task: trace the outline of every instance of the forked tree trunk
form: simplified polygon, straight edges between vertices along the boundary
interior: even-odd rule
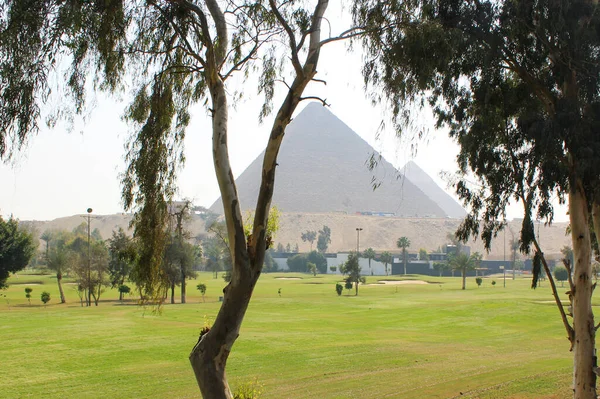
[[[61,303],[66,303],[66,301],[62,285],[62,274],[61,272],[57,272],[56,278],[57,276],[57,282],[59,290],[60,298]]]
[[[202,396],[208,399],[231,399],[232,395],[226,379],[225,368],[230,351],[237,337],[255,285],[260,275],[266,250],[271,238],[267,236],[268,216],[274,188],[276,161],[285,130],[301,98],[304,89],[315,75],[320,52],[320,28],[323,16],[328,4],[327,0],[318,1],[309,31],[309,46],[304,66],[299,64],[298,51],[294,38],[290,36],[290,48],[292,52],[292,61],[296,75],[280,108],[273,124],[263,160],[262,176],[251,234],[246,238],[237,191],[228,153],[228,115],[227,94],[219,70],[224,63],[228,48],[228,36],[226,20],[216,0],[207,0],[205,4],[211,15],[216,32],[215,40],[211,39],[209,26],[201,9],[188,4],[200,18],[207,47],[205,77],[211,98],[212,108],[213,152],[215,171],[221,194],[232,263],[231,280],[224,290],[224,300],[212,328],[200,337],[189,356]],[[275,16],[289,34],[294,32],[279,12],[274,0],[270,0],[269,4]]]
[[[595,330],[594,318],[591,303],[593,289],[591,275],[591,243],[590,236],[588,204],[580,180],[569,191],[569,211],[574,258],[573,277],[573,286],[571,290],[573,314],[573,328],[574,332],[573,353],[574,357],[573,386],[575,399],[596,399],[596,376],[594,372]]]

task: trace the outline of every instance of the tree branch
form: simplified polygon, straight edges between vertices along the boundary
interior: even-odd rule
[[[302,76],[303,72],[302,67],[299,60],[298,51],[295,35],[293,31],[290,26],[284,18],[277,7],[275,0],[269,0],[269,3],[274,14],[276,18],[288,35],[291,53],[291,61],[297,76]]]

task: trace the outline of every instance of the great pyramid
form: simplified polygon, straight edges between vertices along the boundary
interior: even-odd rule
[[[279,154],[273,202],[282,212],[339,212],[351,214],[369,212],[391,214],[400,217],[446,217],[452,216],[408,179],[404,178],[389,162],[382,158],[372,172],[367,167],[367,161],[373,155],[378,156],[371,146],[325,107],[315,102],[307,105],[288,126]],[[242,210],[253,209],[257,200],[263,154],[262,152],[236,180]],[[212,212],[222,213],[222,203],[220,197],[210,208]],[[373,191],[373,182],[381,184]]]

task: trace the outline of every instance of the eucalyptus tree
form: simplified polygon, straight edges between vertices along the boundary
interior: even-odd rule
[[[402,249],[403,260],[404,270],[404,275],[408,274],[407,273],[407,263],[408,253],[407,248],[410,247],[411,243],[409,239],[404,236],[397,239],[397,247]]]
[[[18,221],[11,217],[6,221],[0,215],[0,289],[8,288],[6,282],[10,274],[21,270],[25,268],[35,253],[35,247],[32,235],[27,230],[20,227]]]
[[[574,398],[596,398],[596,378],[594,372],[595,330],[591,299],[593,289],[591,279],[591,237],[587,222],[591,220],[596,233],[600,233],[600,159],[597,155],[600,144],[597,128],[600,116],[600,36],[597,30],[600,20],[596,2],[590,0],[494,1],[457,2],[448,0],[402,1],[355,0],[354,15],[359,23],[375,26],[394,25],[385,35],[373,34],[366,41],[367,56],[365,77],[373,89],[392,104],[398,128],[407,122],[404,104],[432,105],[438,126],[448,126],[450,136],[460,144],[458,177],[455,182],[457,193],[471,211],[457,231],[460,239],[481,236],[487,249],[506,223],[506,207],[512,200],[523,203],[524,213],[519,240],[522,253],[534,252],[534,288],[543,268],[548,279],[574,354]],[[554,214],[553,198],[568,203],[574,255],[573,280],[569,293],[573,309],[572,327],[566,316],[542,250],[534,233],[534,219],[552,222]]]
[[[56,272],[56,278],[59,290],[60,298],[60,303],[66,303],[66,301],[62,285],[63,274],[67,272],[71,264],[72,260],[71,252],[69,250],[62,242],[57,245],[53,246],[47,254],[47,262],[48,268]]]
[[[328,247],[331,242],[331,230],[328,226],[324,225],[321,231],[320,229],[318,233],[317,244],[317,250],[322,253],[326,252]]]
[[[37,129],[42,105],[51,99],[51,81],[65,61],[70,63],[64,83],[72,107],[48,118],[52,122],[69,111],[79,113],[85,109],[86,88],[112,92],[133,86],[134,96],[124,115],[135,131],[130,141],[126,158],[128,166],[123,176],[123,201],[126,208],[135,210],[134,234],[139,243],[139,258],[134,272],[140,293],[146,301],[160,301],[168,281],[160,265],[167,238],[168,200],[173,197],[177,169],[183,161],[181,149],[193,104],[203,103],[212,116],[213,155],[215,170],[223,204],[232,264],[232,280],[224,290],[224,301],[211,329],[202,333],[190,356],[190,361],[203,396],[213,398],[232,398],[225,376],[226,361],[236,339],[254,287],[261,272],[265,251],[271,244],[267,229],[279,149],[287,126],[300,102],[311,97],[303,97],[304,90],[315,78],[321,49],[325,44],[361,34],[360,28],[346,30],[338,36],[323,37],[321,28],[329,2],[325,0],[309,2],[186,0],[69,0],[15,0],[1,6],[0,69],[4,81],[0,91],[0,156],[9,158]],[[261,121],[272,112],[276,82],[281,82],[285,97],[276,112],[264,153],[260,186],[250,235],[246,236],[228,151],[228,115],[232,93],[226,83],[239,73],[241,80],[256,72],[259,92],[265,100],[258,117]],[[243,95],[248,87],[247,82],[237,94]],[[91,77],[94,85],[86,84]]]
[[[313,243],[317,237],[317,232],[315,231],[311,231],[307,230],[306,232],[301,233],[301,238],[303,242],[310,242],[310,250],[312,253],[312,247]]]

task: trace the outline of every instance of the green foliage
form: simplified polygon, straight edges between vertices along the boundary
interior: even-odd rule
[[[7,289],[6,281],[10,274],[24,269],[32,258],[35,252],[35,247],[32,235],[25,229],[19,227],[19,222],[11,217],[5,221],[0,215],[0,289]]]
[[[234,390],[233,395],[233,399],[260,399],[263,391],[263,386],[256,378],[254,381],[242,383]]]
[[[407,248],[409,248],[411,244],[410,240],[407,237],[403,236],[404,237],[400,237],[397,241],[397,247],[402,249],[404,272],[405,276],[407,273],[407,267],[408,253]]]
[[[496,285],[496,281],[494,280],[492,280],[491,285],[494,286]]]
[[[204,301],[204,297],[206,293],[207,288],[206,284],[202,283],[200,283],[196,286],[198,290],[201,293],[203,301]]]
[[[356,293],[354,294],[358,295],[358,287],[359,283],[365,283],[366,281],[365,277],[361,276],[361,268],[359,264],[359,255],[355,252],[351,252],[348,257],[348,259],[345,264],[345,269],[348,276],[346,282],[354,283],[355,285]]]
[[[391,264],[393,260],[393,257],[391,253],[387,251],[384,251],[380,256],[380,261],[384,264],[386,275],[388,275],[388,264]]]
[[[419,251],[419,259],[423,261],[429,261],[429,256],[426,249],[422,248]]]
[[[322,229],[318,231],[317,246],[317,250],[321,253],[325,253],[327,250],[328,246],[331,242],[331,231],[329,227],[325,225],[324,225]]]
[[[33,290],[32,288],[28,287],[26,287],[24,291],[25,291],[25,295],[29,303],[30,305],[31,303],[31,294]]]
[[[263,268],[263,272],[269,273],[273,272],[277,272],[279,270],[279,266],[278,265],[275,261],[272,255],[272,249],[270,249],[265,252],[265,256]]]
[[[316,276],[317,272],[317,268],[315,264],[311,262],[307,262],[307,268],[308,272],[313,274],[313,276]]]
[[[130,275],[137,259],[137,249],[135,243],[125,232],[121,227],[117,231],[112,231],[112,237],[108,240],[109,244],[108,248],[110,260],[108,266],[109,279],[112,287],[120,287]]]
[[[287,264],[290,271],[297,272],[303,272],[301,273],[311,272],[308,268],[308,264],[311,263],[315,264],[316,268],[320,274],[327,274],[327,261],[324,255],[316,251],[313,251],[308,254],[300,254],[292,256],[287,259]]]
[[[119,293],[125,294],[129,294],[131,292],[131,288],[129,286],[122,284],[123,285],[119,285],[118,289]]]
[[[480,287],[483,281],[484,280],[480,277],[476,277],[475,281],[476,281],[477,286]]]
[[[312,250],[312,246],[317,236],[317,232],[315,231],[308,231],[308,230],[300,235],[303,242],[310,242],[311,248],[311,252]]]
[[[338,295],[339,296],[341,296],[343,291],[344,286],[343,288],[342,284],[338,283],[337,282],[335,288]]]
[[[562,266],[557,266],[554,270],[553,272],[554,276],[557,281],[561,281],[562,285],[564,285],[564,281],[568,281],[568,272],[566,268]]]
[[[353,281],[348,277],[345,281],[345,287],[349,292],[353,287]]]
[[[45,304],[47,304],[51,299],[50,293],[46,291],[45,291],[41,293],[41,301]]]
[[[330,269],[331,272],[334,273],[337,271],[337,266],[331,266]]]

